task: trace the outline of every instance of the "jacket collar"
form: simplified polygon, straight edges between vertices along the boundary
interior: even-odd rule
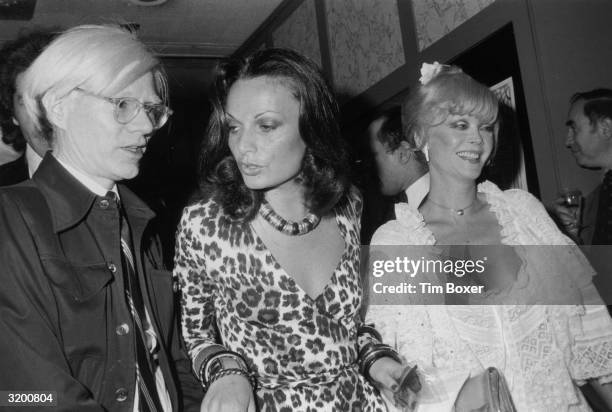
[[[128,188],[124,185],[120,184],[118,187],[121,202],[125,211],[127,215],[132,217],[142,219],[149,220],[155,217],[155,213],[151,210],[145,202],[144,202],[135,194]]]
[[[89,190],[73,176],[52,156],[51,152],[47,152],[38,169],[32,178],[40,189],[47,202],[51,214],[54,232],[61,232],[75,225],[85,218],[97,196]],[[124,186],[120,186],[120,195],[127,215],[149,219],[155,214],[134,194]]]

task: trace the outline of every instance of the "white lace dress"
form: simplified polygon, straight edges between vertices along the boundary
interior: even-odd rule
[[[502,228],[502,244],[514,246],[523,263],[514,286],[504,297],[524,297],[529,303],[534,290],[571,283],[577,286],[582,296],[583,305],[480,305],[474,306],[372,305],[368,308],[367,321],[374,323],[386,342],[395,343],[402,356],[426,372],[421,410],[451,410],[457,393],[465,380],[491,366],[499,368],[507,379],[517,411],[586,411],[590,409],[577,386],[594,377],[602,383],[612,381],[612,322],[590,279],[595,273],[574,244],[558,230],[538,200],[527,192],[519,190],[502,191],[489,181],[478,186]],[[397,220],[386,223],[377,230],[372,240],[372,245],[435,245],[436,241],[419,212],[408,204],[396,204]],[[567,247],[549,248],[551,256],[534,256],[525,245],[558,245]]]

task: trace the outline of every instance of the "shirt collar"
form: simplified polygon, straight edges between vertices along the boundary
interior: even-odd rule
[[[48,151],[32,179],[36,183],[48,204],[55,233],[66,230],[76,225],[87,216],[95,200],[97,194],[88,188],[79,180]],[[128,216],[149,221],[155,215],[146,204],[142,201],[125,186],[119,186],[122,202]],[[101,194],[106,195],[107,191]]]
[[[28,170],[28,176],[31,178],[39,166],[43,158],[27,143],[25,153],[25,157]]]
[[[430,177],[429,173],[426,173],[418,179],[411,185],[407,188],[405,192],[408,200],[408,203],[417,209],[429,191],[430,183]]]
[[[97,182],[90,176],[75,168],[74,167],[58,158],[55,159],[76,179],[84,186],[89,190],[99,196],[104,197],[109,191]],[[109,190],[113,192],[118,196],[119,196],[116,184]]]

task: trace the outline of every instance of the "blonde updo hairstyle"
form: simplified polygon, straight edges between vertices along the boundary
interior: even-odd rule
[[[417,149],[422,150],[427,143],[429,128],[443,123],[449,115],[471,115],[476,117],[486,124],[494,124],[494,147],[491,157],[497,145],[498,123],[498,99],[489,89],[466,74],[457,66],[442,65],[436,64],[435,74],[430,78],[424,79],[412,90],[402,106],[402,122],[404,134],[413,137]]]
[[[155,90],[164,103],[167,104],[167,80],[160,63],[146,47],[134,34],[118,26],[112,25],[81,25],[66,31],[49,44],[23,75],[23,95],[26,111],[43,137],[50,141],[53,137],[53,128],[46,111],[54,102],[66,96],[75,89],[79,88],[94,94],[111,97],[147,73],[152,72]]]

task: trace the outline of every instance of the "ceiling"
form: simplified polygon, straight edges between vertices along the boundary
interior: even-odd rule
[[[138,34],[140,39],[161,57],[167,72],[172,96],[177,100],[205,101],[212,70],[220,58],[230,55],[249,37],[280,4],[283,0],[169,0],[160,6],[136,6],[126,0],[0,0],[0,44],[18,36],[20,32],[35,28],[56,28],[63,29],[82,24],[101,23],[139,24]],[[15,4],[35,3],[33,17],[29,20],[2,20],[7,4]]]
[[[34,27],[56,27],[65,28],[81,24],[112,22],[140,24],[139,37],[161,56],[217,58],[227,56],[237,49],[259,26],[283,0],[169,0],[164,4],[157,6],[135,6],[128,0],[37,0],[32,20],[0,20],[0,43],[15,38],[21,30]],[[0,5],[12,3],[18,3],[14,0],[0,0]]]

